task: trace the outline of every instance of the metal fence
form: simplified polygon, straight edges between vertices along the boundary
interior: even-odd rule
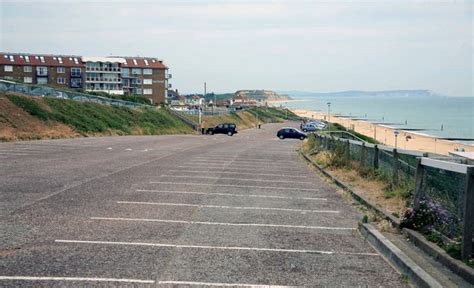
[[[392,185],[406,188],[413,187],[414,198],[413,203],[414,211],[429,210],[430,215],[429,224],[425,229],[434,230],[456,242],[461,242],[462,258],[469,258],[472,254],[472,240],[474,229],[474,166],[462,164],[460,159],[448,157],[427,157],[428,153],[406,150],[398,150],[392,147],[382,145],[370,144],[365,142],[318,134],[314,134],[314,150],[328,150],[339,154],[347,160],[357,164],[358,168],[368,168],[375,169],[384,174],[390,179]]]
[[[115,99],[87,94],[73,91],[67,91],[39,85],[33,85],[17,83],[9,81],[0,80],[0,92],[15,92],[29,95],[32,96],[46,97],[44,96],[66,99],[83,102],[92,102],[104,105],[110,105],[126,107],[131,108],[138,108],[157,109],[157,107],[133,102]]]
[[[387,146],[372,144],[361,141],[348,139],[347,137],[341,138],[318,134],[314,134],[316,144],[321,149],[327,149],[333,151],[337,151],[344,154],[345,159],[359,164],[359,167],[376,169],[379,173],[384,175],[391,179],[393,185],[398,186],[402,185],[407,186],[414,186],[415,166],[409,163],[416,162],[416,157],[421,157],[425,155],[424,153],[415,151],[399,150]]]

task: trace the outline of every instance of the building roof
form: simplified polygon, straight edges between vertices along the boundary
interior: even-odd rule
[[[78,67],[83,67],[82,58],[83,57],[71,55],[59,55],[37,54],[15,53],[0,52],[0,65],[21,65],[44,66],[55,66]]]
[[[124,58],[112,57],[82,57],[84,63],[85,62],[93,62],[112,63],[117,63],[126,64],[126,60]]]
[[[168,69],[168,68],[164,63],[163,65],[163,61],[156,58],[138,57],[124,57],[126,61],[126,62],[123,66],[123,67],[136,68],[144,68],[163,69]]]

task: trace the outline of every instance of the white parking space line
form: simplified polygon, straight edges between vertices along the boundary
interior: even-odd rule
[[[204,192],[186,191],[164,190],[139,189],[135,191],[138,192],[158,193],[171,194],[186,194],[205,195],[212,196],[216,195],[217,196],[238,197],[261,198],[273,198],[278,199],[301,200],[310,200],[323,201],[327,201],[327,198],[300,197],[279,196],[275,195],[271,195],[249,194],[242,194],[226,193]]]
[[[179,220],[157,219],[130,218],[120,218],[98,217],[92,217],[89,219],[95,220],[118,221],[125,221],[148,222],[170,223],[177,224],[205,225],[227,226],[248,227],[256,227],[279,228],[302,229],[327,230],[356,230],[356,228],[338,227],[315,226],[293,225],[266,224],[254,223],[236,223],[214,222],[186,221]]]
[[[309,181],[304,182],[298,181],[300,182],[285,180],[276,180],[260,179],[240,178],[224,177],[204,176],[197,176],[177,175],[168,175],[162,174],[164,175],[160,175],[160,177],[175,178],[180,178],[201,179],[208,179],[223,180],[227,180],[248,181],[266,182],[277,183],[287,183],[308,184],[313,184],[313,183]]]
[[[190,165],[199,164],[224,165],[240,166],[251,167],[275,167],[275,165],[281,165],[284,167],[299,167],[296,165],[292,165],[276,163],[262,163],[242,162],[227,161],[223,162],[215,161],[194,160],[187,160],[189,161],[186,164]]]
[[[231,166],[233,167],[220,165],[217,166],[212,164],[208,165],[203,165],[199,164],[201,165],[179,165],[175,167],[180,168],[186,168],[188,169],[193,168],[201,170],[210,169],[215,169],[221,171],[225,170],[236,171],[257,171],[278,172],[284,172],[288,171],[295,172],[299,172],[294,169],[285,169],[270,167],[245,167]],[[289,177],[293,174],[284,174],[288,177]]]
[[[259,173],[233,172],[217,170],[215,171],[199,169],[200,170],[181,170],[171,169],[166,171],[171,172],[175,172],[192,173],[196,173],[200,174],[207,173],[207,174],[217,172],[217,174],[247,175],[262,176],[272,176],[279,177],[298,178],[306,178],[309,176],[303,175],[291,175],[285,174],[265,173]],[[187,168],[191,168],[193,167],[189,167]]]
[[[381,256],[376,253],[352,252],[334,251],[314,250],[292,249],[267,248],[249,247],[223,246],[194,245],[174,244],[153,243],[141,242],[131,242],[109,241],[102,241],[80,240],[67,240],[59,239],[54,241],[58,243],[83,244],[91,244],[114,245],[137,246],[149,246],[154,247],[173,248],[177,248],[202,249],[225,250],[250,251],[278,252],[295,253],[303,253],[320,254],[333,255],[337,254],[344,255],[375,256]]]
[[[17,280],[30,281],[78,281],[97,282],[116,282],[135,283],[152,284],[156,282],[153,280],[130,279],[114,278],[97,278],[75,277],[47,277],[25,276],[0,276],[0,280],[14,280],[19,281]]]
[[[0,152],[0,155],[18,156],[22,156],[29,155],[28,153],[20,152]]]
[[[211,287],[215,286],[220,287],[240,287],[261,288],[294,288],[303,287],[301,286],[289,286],[275,285],[253,284],[249,284],[229,283],[207,282],[203,282],[183,281],[157,281],[156,285],[176,285],[197,286],[204,286]]]
[[[124,204],[147,205],[170,206],[195,207],[202,208],[230,209],[245,210],[260,210],[283,211],[288,212],[311,213],[328,213],[335,214],[340,213],[340,211],[332,210],[308,210],[296,209],[282,208],[260,207],[250,207],[230,206],[208,205],[195,204],[179,203],[152,202],[125,201],[117,201],[117,204]]]
[[[151,181],[150,184],[163,184],[180,185],[184,185],[205,186],[224,187],[228,187],[249,188],[267,189],[286,190],[292,190],[297,191],[295,190],[304,191],[319,191],[318,189],[306,188],[301,188],[279,187],[262,186],[242,185],[224,184],[192,183],[168,182],[164,181]]]
[[[272,159],[265,160],[253,158],[242,159],[240,158],[227,158],[227,157],[222,160],[217,159],[217,157],[207,157],[209,158],[203,157],[193,157],[195,158],[189,160],[200,161],[212,161],[223,162],[227,162],[231,161],[235,163],[238,162],[249,163],[247,162],[256,163],[261,163],[265,164],[269,163],[274,164],[280,163],[283,164],[290,163],[294,163],[293,161],[283,160],[270,160]]]
[[[229,164],[203,163],[189,163],[190,162],[183,164],[187,166],[180,166],[183,167],[191,167],[212,168],[219,168],[223,169],[232,168],[237,168],[251,170],[265,170],[282,172],[285,171],[294,171],[298,169],[299,169],[299,167],[277,166],[273,165],[267,166],[243,165],[238,165],[230,163]],[[302,171],[301,169],[298,171]]]

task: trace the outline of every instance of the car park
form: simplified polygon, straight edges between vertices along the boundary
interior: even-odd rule
[[[218,134],[227,134],[228,136],[232,136],[237,133],[237,128],[236,124],[232,123],[222,123],[218,125],[217,126],[208,128],[206,132],[206,133],[211,135]]]
[[[290,138],[303,140],[308,137],[307,136],[307,135],[298,129],[290,127],[284,127],[277,132],[277,137],[280,139]]]

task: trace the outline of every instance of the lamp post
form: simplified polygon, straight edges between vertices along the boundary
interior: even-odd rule
[[[397,149],[397,138],[399,134],[399,132],[400,131],[396,130],[392,133],[394,133],[395,139],[395,149]]]
[[[330,130],[330,110],[331,102],[327,102],[328,110],[328,133]]]

